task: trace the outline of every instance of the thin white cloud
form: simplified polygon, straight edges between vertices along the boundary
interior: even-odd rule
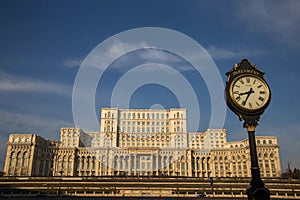
[[[117,59],[122,55],[127,53],[135,49],[145,48],[150,47],[144,43],[134,44],[132,44],[116,40],[114,40],[102,48],[95,49],[97,50],[91,52],[89,56],[87,58],[85,65],[89,66],[90,67],[94,67],[100,69],[106,69],[111,63],[111,61],[113,61]]]
[[[205,50],[207,50],[210,56],[214,59],[221,59],[238,58],[250,56],[262,54],[265,52],[258,50],[242,49],[238,47],[234,48],[227,48],[219,47],[212,45],[211,45]]]
[[[64,66],[72,68],[77,67],[79,67],[83,61],[83,59],[81,58],[71,58],[73,59],[68,59],[64,61]]]
[[[300,1],[296,0],[284,1],[277,1],[267,0],[263,1],[259,0],[253,1],[239,1],[235,12],[239,20],[244,24],[248,25],[249,30],[256,33],[264,33],[273,39],[281,43],[285,43],[291,46],[299,46],[300,39],[299,41],[300,28],[299,24],[300,18]]]
[[[184,71],[193,70],[193,68],[182,64],[183,60],[179,57],[175,55],[171,54],[167,52],[163,52],[159,49],[155,51],[155,47],[147,45],[146,43],[133,44],[116,40],[112,41],[106,48],[101,48],[101,52],[97,49],[89,55],[85,61],[84,65],[86,65],[90,67],[94,67],[100,69],[105,69],[111,64],[110,62],[117,59],[121,56],[125,54],[134,50],[144,49],[137,54],[136,54],[134,59],[140,60],[142,64],[151,62],[158,63],[163,63],[172,67],[180,71]],[[129,70],[133,66],[129,65],[136,62],[132,60],[132,57],[124,57],[118,61],[118,66],[114,66],[114,69],[121,71],[125,71]],[[80,65],[83,59],[79,58],[74,58],[65,61],[65,66],[71,67],[73,66]]]
[[[10,134],[11,133],[26,133],[37,134],[45,138],[46,139],[58,139],[59,137],[59,128],[62,127],[71,127],[75,126],[71,123],[61,119],[56,119],[45,117],[38,116],[34,116],[29,114],[20,113],[4,111],[5,110],[0,110],[0,124],[1,136],[6,136]]]
[[[70,96],[71,94],[72,88],[69,86],[64,84],[52,82],[48,82],[36,79],[30,79],[30,78],[13,75],[7,73],[2,71],[0,71],[0,91],[5,92],[30,92],[49,93],[53,93],[57,94]]]

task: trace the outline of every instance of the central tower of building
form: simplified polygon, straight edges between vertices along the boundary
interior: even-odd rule
[[[175,108],[167,110],[132,109],[128,110],[112,108],[103,108],[101,112],[100,132],[102,141],[100,142],[102,146],[107,147],[137,148],[147,148],[151,147],[168,148],[187,148],[187,136],[186,113],[186,109],[182,108]]]

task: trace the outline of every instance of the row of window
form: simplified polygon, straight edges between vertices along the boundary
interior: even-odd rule
[[[25,137],[20,138],[16,137],[17,138],[13,138],[13,142],[16,143],[21,142],[22,143],[26,143],[24,142],[29,143],[30,143],[30,138],[23,138]]]
[[[157,133],[162,132],[162,133],[166,131],[167,132],[169,132],[169,128],[167,126],[165,130],[165,127],[145,127],[147,128],[143,127],[142,128],[138,127],[127,127],[127,130],[126,127],[122,127],[122,132],[126,132],[126,130],[129,134],[131,132],[136,133],[134,132],[141,133],[150,133],[150,129],[152,133]]]
[[[138,112],[136,113],[122,113],[121,116],[124,119],[167,119],[169,118],[169,114],[167,113],[150,113]],[[104,117],[107,118],[114,118],[114,113],[108,112],[106,113],[104,113]],[[172,117],[177,118],[183,118],[184,116],[181,112],[181,114],[178,112]]]
[[[129,126],[142,125],[146,125],[150,126],[151,123],[152,126],[158,125],[156,126],[160,126],[169,125],[169,122],[168,121],[164,122],[166,121],[159,121],[155,122],[153,121],[150,123],[150,121],[144,122],[143,120],[142,122],[138,121],[122,121],[122,124],[123,126],[127,124]],[[179,124],[181,123],[178,121],[173,123],[175,124],[173,125],[177,124]],[[109,121],[106,122],[109,124]],[[181,122],[182,125],[184,123],[182,122]]]
[[[262,144],[266,145],[267,143],[267,141],[266,140],[262,140],[261,142],[261,140],[257,140],[257,144],[259,145]],[[242,144],[238,144],[240,145],[236,144],[234,145],[229,146],[232,148],[235,147],[237,148],[238,147],[242,147],[245,145]],[[270,140],[269,139],[268,144],[273,144],[272,140]]]

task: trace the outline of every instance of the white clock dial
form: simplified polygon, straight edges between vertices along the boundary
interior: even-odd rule
[[[244,109],[251,110],[256,110],[261,108],[267,104],[269,100],[270,95],[270,91],[268,86],[265,81],[258,77],[250,75],[246,75],[246,76],[237,77],[232,83],[231,87],[230,88],[230,96],[235,104]]]

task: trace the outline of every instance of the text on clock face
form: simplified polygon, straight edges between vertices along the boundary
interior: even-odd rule
[[[248,77],[243,77],[236,80],[233,84],[232,91],[231,91],[235,102],[239,105],[245,108],[250,109],[255,109],[260,108],[266,104],[268,99],[268,95],[269,91],[265,83],[261,80],[257,78],[246,76]]]

